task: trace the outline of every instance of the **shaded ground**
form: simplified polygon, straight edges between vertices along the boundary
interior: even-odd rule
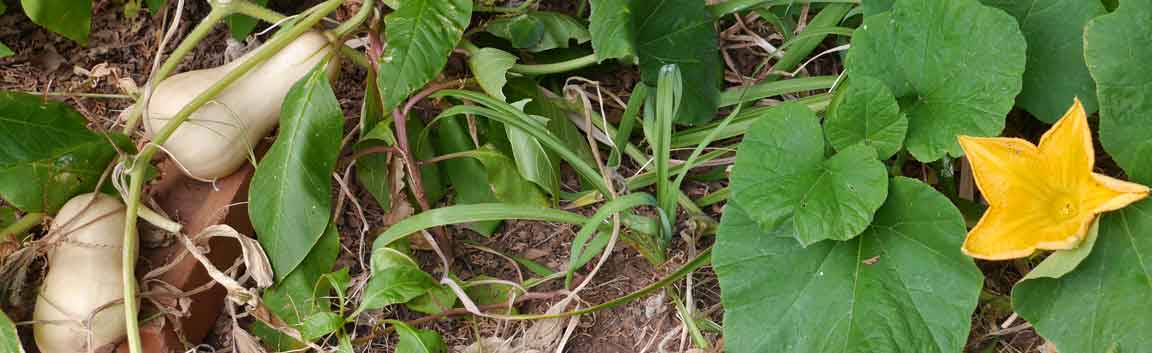
[[[121,87],[131,87],[127,80],[142,86],[160,37],[159,18],[143,15],[134,20],[125,20],[117,7],[101,1],[96,6],[90,47],[83,47],[31,24],[15,7],[0,17],[0,39],[18,54],[0,61],[0,90],[102,93],[123,94]],[[663,294],[583,317],[569,342],[567,351],[576,353],[681,351],[683,337],[676,331],[679,321],[669,299]],[[999,327],[1012,314],[1006,300],[1012,285],[1026,269],[1022,263],[981,264],[988,278],[985,285],[987,294],[974,318],[968,352],[1041,352],[1042,341],[1029,329],[1018,330],[1023,320],[1017,319],[1010,330]],[[533,222],[508,222],[494,237],[486,238],[459,228],[450,229],[454,236],[506,253],[525,257],[554,268],[563,268],[574,232],[574,226]],[[689,257],[683,241],[676,240],[669,254],[671,266],[655,268],[634,250],[620,244],[590,288],[581,295],[588,304],[602,303],[641,288],[666,275]],[[349,188],[364,211],[365,226],[351,203],[346,202],[340,222],[344,252],[338,265],[351,267],[353,274],[363,273],[367,259],[358,249],[371,239],[360,240],[361,229],[377,229],[385,216],[368,194],[352,183]],[[475,341],[477,337],[507,337],[524,329],[526,324],[459,316],[425,325],[442,333],[450,347],[458,349]],[[515,281],[519,275],[507,259],[462,245],[457,242],[454,274],[466,279],[481,275]],[[94,128],[111,129],[119,112],[130,104],[127,99],[65,98],[91,121]],[[224,30],[217,30],[184,61],[180,71],[221,65],[229,48]],[[358,120],[363,71],[348,64],[335,86],[351,126]],[[720,324],[723,312],[719,307],[719,290],[712,272],[704,270],[694,277],[693,291],[698,307],[713,321]],[[739,81],[736,71],[746,76],[756,76],[761,58],[739,49],[726,49],[730,81]],[[636,76],[633,71],[619,72],[592,72],[593,78],[602,80],[605,90],[624,95]],[[189,0],[178,38],[208,11],[204,3]],[[811,64],[809,70],[827,74],[839,71],[839,58],[832,54]],[[398,309],[388,312],[368,313],[377,318],[417,319],[423,315]],[[444,76],[457,77],[464,75],[464,66],[456,56]],[[537,301],[521,307],[522,312],[540,313],[547,309],[547,302]],[[419,257],[426,270],[436,270],[437,259],[427,252]],[[720,185],[692,184],[687,187],[696,196]],[[371,347],[390,348],[392,338],[377,339]],[[753,29],[770,38],[772,28],[753,23]],[[719,334],[707,332],[706,339],[717,344]],[[720,206],[707,209],[718,219]],[[1026,127],[1015,133],[1026,136],[1033,131]],[[570,4],[551,7],[571,11]],[[609,116],[618,116],[620,109],[610,109]],[[90,75],[74,68],[96,71]],[[101,64],[107,70],[93,69]]]

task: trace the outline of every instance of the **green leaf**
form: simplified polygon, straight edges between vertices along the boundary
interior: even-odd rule
[[[548,198],[533,184],[518,173],[513,160],[497,151],[490,146],[485,146],[473,151],[460,152],[465,156],[473,158],[482,163],[487,173],[487,179],[497,201],[515,204],[532,205],[543,207],[549,207],[550,203]]]
[[[722,302],[725,309],[724,334],[727,352],[735,353],[774,352],[807,353],[864,353],[879,352],[956,353],[963,350],[970,329],[971,315],[977,304],[982,282],[981,273],[972,260],[961,253],[960,247],[966,230],[961,215],[948,199],[927,185],[912,179],[897,177],[891,181],[889,198],[877,213],[873,225],[857,238],[847,241],[824,241],[805,248],[777,233],[790,231],[765,232],[750,216],[743,205],[729,203],[721,221],[713,261],[721,288]]]
[[[53,213],[68,200],[77,194],[93,191],[102,174],[116,155],[113,143],[122,144],[129,142],[126,136],[115,134],[99,134],[86,129],[87,119],[66,104],[57,102],[45,102],[38,96],[13,92],[0,92],[0,131],[10,138],[0,139],[0,195],[10,204],[27,212],[42,212]]]
[[[26,15],[35,23],[43,27],[86,46],[90,31],[92,4],[91,0],[21,0],[21,4]]]
[[[832,146],[841,151],[850,146],[861,143],[875,148],[880,159],[888,159],[902,148],[908,126],[907,118],[901,113],[898,103],[884,83],[868,76],[855,75],[838,90],[829,107],[823,131]]]
[[[335,332],[341,328],[345,320],[337,314],[329,311],[319,311],[304,318],[300,324],[299,330],[303,338],[309,340],[314,340]]]
[[[388,177],[390,168],[388,155],[384,153],[374,153],[360,157],[356,162],[355,169],[357,182],[368,191],[383,209],[391,209],[391,184],[392,180]],[[377,124],[373,129],[363,135],[355,147],[358,150],[380,146],[392,146],[396,143],[393,131],[388,124]]]
[[[731,177],[732,200],[750,212],[749,216],[760,224],[763,230],[769,232],[786,226],[785,234],[795,237],[804,247],[825,239],[846,240],[855,237],[864,231],[887,196],[887,172],[871,147],[856,144],[825,160],[825,144],[816,115],[806,107],[797,103],[785,103],[761,117],[751,128],[739,148]]]
[[[717,45],[717,37],[712,18],[706,9],[704,1],[688,0],[631,0],[630,5],[634,48],[638,57],[643,81],[650,86],[656,86],[660,68],[668,64],[677,64],[682,73],[684,82],[691,83],[685,87],[684,100],[678,111],[676,122],[687,124],[696,124],[711,121],[717,109],[722,78],[722,65]]]
[[[331,202],[332,172],[339,154],[343,130],[343,116],[340,105],[332,89],[323,66],[317,66],[307,76],[296,83],[288,93],[280,118],[279,135],[256,169],[251,183],[249,210],[257,238],[265,250],[278,279],[282,279],[303,261],[311,248],[323,234],[331,216]]]
[[[496,202],[496,198],[487,179],[478,177],[487,173],[483,165],[476,160],[465,158],[455,158],[437,163],[443,165],[447,177],[456,193],[455,204],[470,204]],[[462,123],[463,118],[448,117],[439,120],[435,130],[437,134],[434,140],[439,151],[446,154],[468,151],[476,148]],[[499,228],[500,221],[490,221],[469,223],[468,228],[484,236],[490,236]]]
[[[1152,183],[1152,137],[1144,127],[1152,125],[1152,87],[1148,86],[1152,73],[1144,70],[1132,70],[1152,62],[1152,38],[1143,34],[1152,31],[1152,3],[1145,1],[1124,1],[1115,12],[1098,17],[1089,23],[1085,30],[1085,58],[1090,72],[1097,84],[1100,112],[1099,136],[1103,147],[1132,180],[1145,184]]]
[[[1152,264],[1148,260],[1148,254],[1152,254],[1152,237],[1147,236],[1152,230],[1152,203],[1146,200],[1115,212],[1106,214],[1099,220],[1099,234],[1093,250],[1074,270],[1059,278],[1039,278],[1022,280],[1012,291],[1012,308],[1033,325],[1037,332],[1055,345],[1059,352],[1152,352],[1152,336],[1145,334],[1152,331]],[[1116,13],[1126,13],[1122,7]]]
[[[498,18],[487,23],[487,32],[510,41],[514,47],[534,52],[538,52],[558,48],[568,48],[572,39],[579,43],[584,43],[590,40],[591,36],[587,28],[577,19],[562,13],[542,11],[532,11],[514,17],[506,18]]]
[[[4,43],[0,42],[0,58],[1,58],[13,55],[14,53],[9,47],[4,44]]]
[[[939,1],[935,0],[901,0],[888,12],[867,17],[861,27],[854,32],[851,51],[845,64],[850,76],[865,75],[884,80],[899,102],[909,121],[906,145],[910,153],[920,162],[933,162],[948,155],[959,156],[963,153],[956,140],[956,135],[987,136],[999,135],[1004,126],[1005,118],[1022,86],[1026,44],[1014,18],[1000,10],[982,5],[976,0]]]
[[[256,27],[259,21],[256,19],[245,15],[237,14],[229,16],[225,20],[234,39],[243,42],[246,38]],[[246,0],[255,5],[262,6],[266,6],[269,0]]]
[[[446,285],[438,285],[428,290],[425,294],[415,298],[405,303],[405,307],[413,311],[430,315],[437,314],[454,307],[458,298],[453,290]]]
[[[1092,224],[1085,236],[1085,239],[1075,248],[1067,250],[1059,250],[1055,251],[1034,268],[1028,272],[1024,279],[1045,278],[1059,278],[1074,270],[1091,252],[1098,237],[1099,229],[1099,218]]]
[[[266,291],[263,297],[264,304],[268,309],[285,323],[299,330],[304,325],[304,321],[317,313],[329,311],[328,290],[317,291],[317,288],[329,288],[316,285],[325,274],[330,272],[335,263],[340,249],[339,234],[335,226],[328,226],[320,240],[311,248],[303,262],[293,271]],[[278,351],[286,351],[302,348],[304,344],[273,329],[258,323],[253,326],[253,333],[261,337],[264,342]]]
[[[442,353],[448,351],[441,336],[434,331],[430,330],[415,329],[400,321],[394,320],[387,320],[386,323],[393,325],[398,335],[399,339],[395,349],[395,353]]]
[[[1017,104],[1042,121],[1053,123],[1063,116],[1074,98],[1078,97],[1089,115],[1097,110],[1095,84],[1084,61],[1084,26],[1093,18],[1106,12],[1099,0],[981,0],[984,4],[1004,10],[1016,18],[1027,41],[1027,62],[1022,91],[1017,98]]]
[[[502,89],[507,82],[507,71],[515,65],[517,57],[511,54],[495,48],[481,48],[470,57],[468,62],[471,70],[480,86],[485,92],[494,97],[501,100],[507,100]]]
[[[413,92],[423,86],[438,75],[447,62],[448,57],[460,39],[471,18],[472,0],[405,0],[402,7],[384,18],[388,44],[380,58],[377,82],[383,99],[383,111],[387,112],[391,111]]]
[[[505,124],[505,131],[511,146],[515,163],[524,178],[534,183],[554,197],[558,197],[560,189],[559,161],[553,157],[538,139],[527,132],[512,125]],[[528,121],[529,124],[534,124],[544,127],[546,123],[539,120],[547,120],[546,118],[535,116],[529,118],[538,118],[537,121]]]
[[[569,111],[559,105],[564,104],[563,99],[541,87],[533,80],[525,78],[517,78],[509,81],[506,90],[511,100],[530,100],[523,107],[523,112],[535,116],[547,118],[546,128],[563,143],[566,147],[580,158],[590,164],[595,163],[587,141],[586,135],[569,119]]]
[[[590,34],[593,49],[599,61],[616,58],[623,58],[633,55],[633,49],[629,40],[631,36],[632,26],[628,8],[628,1],[614,0],[590,0],[589,4],[591,8],[588,27]]]
[[[0,349],[6,352],[19,353],[24,353],[25,351],[22,346],[14,323],[0,310]]]
[[[359,310],[379,309],[394,304],[405,303],[427,293],[431,289],[438,287],[436,280],[419,268],[415,262],[399,251],[386,247],[373,249],[372,260],[372,275],[365,287],[362,301]]]

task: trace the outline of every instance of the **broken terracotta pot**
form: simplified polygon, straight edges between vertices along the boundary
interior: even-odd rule
[[[231,175],[211,183],[200,182],[185,176],[171,160],[160,163],[159,167],[164,177],[152,185],[152,194],[159,207],[173,219],[183,224],[183,233],[193,238],[206,227],[217,224],[227,224],[243,234],[254,236],[246,205],[249,184],[254,168],[249,164]],[[224,307],[226,291],[221,285],[214,285],[209,289],[182,300],[191,304],[184,317],[171,314],[141,324],[140,331],[143,351],[149,353],[169,353],[186,351],[186,344],[195,345],[202,341],[215,325]],[[193,256],[185,256],[158,279],[183,292],[192,291],[213,281],[204,268]],[[225,269],[231,266],[242,253],[235,240],[217,237],[208,241],[210,251],[206,255],[217,268]],[[146,251],[137,270],[137,274],[145,274],[155,268],[172,262],[184,250],[179,241],[167,246]],[[160,297],[154,299],[165,306],[179,307],[179,297]],[[143,317],[156,312],[155,307],[145,300],[142,304]],[[158,289],[158,286],[140,283],[141,290]],[[118,352],[127,353],[129,348],[125,342],[118,347]]]

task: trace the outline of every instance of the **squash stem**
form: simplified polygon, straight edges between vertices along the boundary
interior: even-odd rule
[[[260,5],[254,4],[248,1],[239,1],[233,0],[233,1],[217,6],[215,1],[214,3],[214,9],[220,7],[229,7],[231,12],[246,15],[263,21],[268,23],[273,24],[283,21],[287,16],[284,15]]]
[[[365,0],[357,12],[353,17],[342,23],[330,32],[338,38],[344,37],[349,34],[366,21],[372,14],[375,7],[375,0]]]
[[[17,236],[40,224],[46,214],[39,212],[34,212],[26,214],[14,223],[0,230],[0,243],[11,239],[16,240],[16,236]]]
[[[313,26],[338,7],[342,0],[329,0],[314,8],[311,13],[286,32],[275,37],[253,55],[253,57],[227,73],[223,78],[201,93],[175,115],[154,137],[152,143],[147,144],[128,166],[131,174],[126,210],[122,258],[123,268],[123,280],[124,314],[126,319],[127,339],[130,353],[141,353],[142,349],[139,330],[137,287],[135,276],[137,239],[136,234],[136,222],[140,212],[140,202],[147,165],[158,150],[157,146],[164,143],[181,123],[187,120],[193,113],[213,99],[222,91],[255,67],[268,59]],[[219,7],[214,7],[207,20],[217,20],[229,11],[220,12]],[[180,47],[186,47],[183,42]]]
[[[599,60],[594,53],[585,56],[561,62],[546,64],[515,64],[509,71],[531,76],[561,73],[576,70],[596,64]]]

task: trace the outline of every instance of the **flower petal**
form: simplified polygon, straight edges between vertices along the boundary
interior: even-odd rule
[[[1048,218],[1044,212],[1016,212],[1012,209],[990,208],[975,227],[968,233],[962,248],[963,252],[971,257],[989,260],[1004,260],[1029,256],[1037,249],[1053,250],[1070,249],[1078,245],[1094,217],[1080,217],[1058,221]]]
[[[1044,159],[1048,161],[1049,169],[1049,175],[1045,176],[1052,184],[1069,186],[1084,182],[1082,178],[1092,171],[1094,164],[1094,151],[1090,131],[1085,112],[1079,100],[1076,98],[1073,105],[1060,120],[1055,123],[1042,137],[1038,147]]]
[[[1008,204],[1010,197],[1024,197],[1028,194],[1046,194],[1047,192],[1040,175],[1047,174],[1041,170],[1047,168],[1038,148],[1026,140],[1013,138],[992,138],[960,136],[959,142],[972,168],[975,180],[984,198],[993,206]]]

